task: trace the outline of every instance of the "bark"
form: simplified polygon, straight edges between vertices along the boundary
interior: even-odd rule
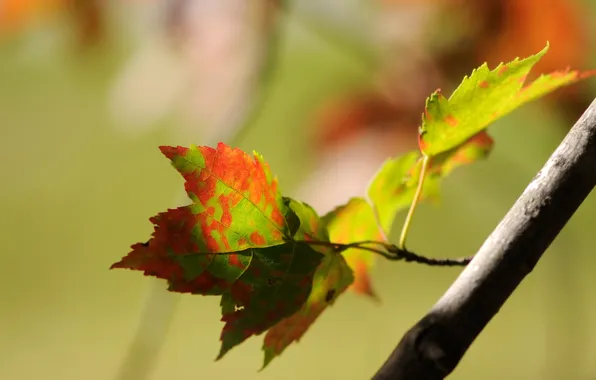
[[[446,292],[424,317],[405,334],[390,356],[372,379],[376,380],[434,380],[443,379],[453,371],[474,340],[522,281],[532,270],[540,258],[596,184],[596,100],[594,100],[500,223],[484,243],[470,263]]]

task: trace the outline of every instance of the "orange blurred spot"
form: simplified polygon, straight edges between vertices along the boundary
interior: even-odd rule
[[[0,3],[0,33],[14,32],[21,29],[31,22],[41,17],[43,17],[54,11],[65,4],[67,0],[5,0]]]
[[[528,56],[542,49],[548,40],[551,46],[548,52],[535,67],[533,74],[555,71],[570,66],[576,68],[580,68],[586,59],[587,32],[584,28],[585,22],[581,16],[581,10],[578,2],[567,0],[503,0],[503,21],[500,33],[484,43],[484,48],[480,53],[482,61],[495,62],[508,61],[516,57]]]

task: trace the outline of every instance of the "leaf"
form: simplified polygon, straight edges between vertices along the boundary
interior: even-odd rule
[[[325,242],[329,242],[329,234],[324,222],[312,207],[304,202],[298,201],[288,197],[284,197],[284,202],[288,204],[290,208],[299,220],[299,227],[292,237],[296,240],[301,240],[310,241],[315,240]],[[314,248],[317,249],[323,253],[331,252],[322,246],[318,246]]]
[[[513,105],[515,95],[519,93],[525,79],[531,69],[548,50],[548,44],[541,52],[522,60],[516,59],[506,64],[501,63],[496,69],[490,71],[486,63],[474,70],[470,76],[466,76],[448,100],[438,90],[429,97],[426,102],[426,109],[423,115],[419,139],[420,151],[427,156],[434,156],[453,149],[481,131],[492,122],[517,107]]]
[[[194,225],[198,226],[191,234],[201,252],[227,252],[244,250],[248,248],[263,247],[281,244],[292,236],[298,226],[297,220],[293,219],[288,205],[284,204],[282,197],[278,190],[277,179],[273,178],[268,166],[257,152],[254,152],[255,160],[239,149],[234,149],[220,142],[216,149],[204,146],[187,148],[160,146],[163,154],[171,160],[174,167],[181,173],[185,180],[185,188],[193,203],[190,208]]]
[[[524,87],[512,100],[503,114],[507,113],[524,104],[539,98],[563,86],[569,85],[592,76],[596,74],[596,70],[591,70],[582,72],[567,69],[565,70],[557,71],[542,75],[529,85]]]
[[[420,177],[422,167],[419,153],[414,151],[405,154],[399,157],[387,160],[375,175],[369,185],[367,195],[377,213],[380,224],[386,236],[391,233],[394,221],[398,212],[409,207],[413,201]],[[426,174],[420,201],[429,200],[439,201],[440,197],[439,188],[442,179],[459,166],[471,163],[488,156],[493,146],[493,140],[486,132],[482,131],[455,148],[437,155],[432,161]]]
[[[255,161],[243,152],[220,143],[217,150],[206,147],[161,147],[162,151],[186,180],[185,185],[188,194],[193,201],[191,205],[168,210],[150,219],[154,226],[153,236],[148,242],[134,244],[130,253],[111,267],[133,269],[168,281],[170,291],[206,295],[221,295],[222,320],[226,323],[221,334],[222,346],[218,358],[250,336],[260,334],[284,318],[293,314],[302,306],[309,296],[315,273],[324,255],[305,242],[296,241],[307,237],[326,238],[326,231],[317,214],[308,205],[281,196],[277,190],[277,182],[260,156],[255,153]]]
[[[258,335],[282,319],[294,313],[306,300],[309,295],[315,270],[321,261],[322,255],[307,244],[290,242],[275,246],[241,251],[232,253],[206,253],[199,251],[188,232],[188,225],[189,207],[183,207],[160,214],[152,219],[156,226],[153,238],[147,243],[140,243],[133,246],[133,252],[111,267],[141,270],[146,274],[169,280],[169,291],[208,295],[222,295],[222,321],[226,322],[221,336],[222,346],[218,359],[230,349],[252,335]]]
[[[346,290],[353,280],[352,272],[341,254],[334,253],[326,255],[315,274],[311,293],[306,302],[296,313],[278,323],[268,331],[264,339],[263,349],[265,356],[263,367],[264,368],[289,345],[293,342],[298,342],[311,325],[326,308],[335,301],[337,297]]]
[[[347,204],[338,207],[323,217],[328,227],[330,240],[335,243],[348,244],[353,242],[369,240],[383,241],[384,237],[377,224],[373,209],[367,201],[361,198],[351,198]],[[349,248],[341,253],[347,263],[354,273],[354,281],[349,288],[357,293],[365,294],[377,299],[377,296],[372,287],[369,273],[374,263],[374,257],[372,253],[366,250]]]
[[[291,242],[283,246],[278,246],[254,250],[262,263],[273,258],[288,257],[290,265],[283,278],[270,276],[266,277],[262,274],[261,265],[252,270],[254,275],[250,277],[254,291],[243,289],[242,285],[237,288],[237,295],[224,297],[234,300],[234,310],[229,306],[231,302],[222,300],[223,321],[227,322],[221,334],[222,346],[218,359],[234,346],[240,343],[252,335],[258,335],[278,323],[281,319],[289,316],[298,311],[307,300],[312,288],[315,271],[321,262],[322,252],[327,253],[331,252],[328,248],[320,247],[312,247],[306,243]],[[328,233],[317,213],[307,204],[284,196],[284,203],[288,205],[300,221],[300,225],[293,238],[297,241],[329,241]],[[288,249],[300,249],[288,256]],[[248,297],[254,298],[252,300],[237,302]],[[274,261],[269,266],[275,265]],[[257,254],[263,251],[263,255]]]
[[[522,60],[516,59],[506,64],[501,63],[498,67],[491,71],[485,62],[468,77],[464,77],[463,81],[447,100],[439,90],[432,94],[427,100],[419,136],[419,146],[422,153],[431,157],[454,149],[486,128],[489,124],[528,102],[543,96],[557,89],[596,74],[596,71],[581,72],[565,70],[541,76],[525,88],[521,88],[529,72],[548,50],[549,44],[543,50],[534,55]]]
[[[472,163],[478,160],[486,158],[492,149],[495,141],[490,137],[486,131],[482,131],[468,140],[464,143],[456,148],[438,155],[432,161],[429,170],[429,177],[433,178],[446,176],[455,169],[460,166]]]
[[[419,178],[418,177],[420,168],[418,163],[420,156],[419,152],[414,151],[405,154],[399,157],[387,160],[377,172],[371,181],[368,187],[367,194],[373,205],[379,218],[379,222],[386,236],[389,235],[397,212],[402,209],[406,208],[411,204]]]
[[[156,226],[153,238],[147,243],[135,244],[131,253],[110,268],[124,268],[140,270],[149,275],[168,280],[169,286],[168,290],[175,292],[208,295],[222,295],[222,321],[226,322],[221,335],[222,346],[218,359],[233,347],[253,335],[258,335],[274,325],[280,320],[296,312],[309,296],[315,270],[322,259],[322,255],[304,243],[289,242],[282,245],[241,251],[233,253],[204,253],[199,250],[188,233],[189,207],[183,207],[160,214],[152,219]]]
[[[324,258],[316,270],[308,298],[295,313],[279,322],[268,331],[264,339],[263,349],[265,353],[263,368],[267,366],[273,358],[281,354],[288,345],[300,339],[310,326],[329,304],[332,304],[336,297],[345,291],[354,280],[352,272],[342,255],[327,247],[314,247],[324,254]],[[332,229],[328,227],[328,217],[320,218],[309,205],[289,198],[285,198],[294,212],[298,215],[301,222],[301,226],[296,234],[296,239],[303,238],[308,241],[316,240],[328,243]]]
[[[251,259],[250,264],[238,279],[230,287],[229,294],[222,298],[222,320],[225,324],[221,336],[222,346],[217,359],[219,359],[232,348],[253,335],[259,335],[276,324],[282,319],[295,313],[307,300],[311,291],[315,270],[321,261],[322,255],[306,243],[298,243],[290,242],[283,245],[259,249],[251,249]]]

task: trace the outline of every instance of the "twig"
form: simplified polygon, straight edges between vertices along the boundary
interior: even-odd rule
[[[452,259],[448,259],[430,258],[423,256],[418,255],[412,252],[405,250],[400,250],[399,255],[404,261],[409,262],[414,262],[431,266],[465,266],[469,264],[473,258],[473,256]]]
[[[431,258],[416,254],[412,252],[398,248],[396,245],[390,244],[384,242],[371,240],[355,242],[346,244],[332,242],[311,240],[308,241],[294,240],[298,243],[331,247],[339,251],[343,251],[347,249],[359,249],[368,251],[382,256],[391,261],[398,261],[402,260],[408,262],[413,262],[421,264],[425,264],[431,266],[465,266],[470,263],[472,257],[467,257],[451,259],[447,259]],[[384,249],[375,249],[366,245],[379,245]]]
[[[427,314],[405,334],[391,355],[376,374],[373,380],[442,380],[453,371],[473,341],[497,312],[524,278],[530,273],[542,255],[596,184],[596,99],[589,107],[493,232],[485,242],[471,262],[442,297]]]

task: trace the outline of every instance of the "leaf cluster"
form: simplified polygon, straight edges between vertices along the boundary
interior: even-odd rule
[[[264,368],[290,344],[299,340],[321,313],[349,288],[359,293],[377,298],[369,276],[376,254],[394,260],[414,261],[434,265],[465,265],[469,260],[438,260],[416,255],[406,250],[405,243],[416,205],[421,201],[439,199],[440,181],[456,168],[486,157],[493,147],[493,140],[486,131],[489,124],[520,106],[565,85],[571,84],[593,74],[567,70],[544,75],[524,87],[525,80],[531,69],[548,50],[548,45],[542,51],[526,59],[517,59],[490,70],[486,64],[473,71],[447,100],[439,89],[427,99],[419,132],[419,149],[386,161],[370,181],[365,198],[355,197],[322,217],[308,204],[282,195],[268,165],[258,153],[249,154],[221,143],[215,148],[203,146],[177,147],[161,146],[161,151],[184,178],[186,191],[191,201],[189,205],[165,211],[151,218],[155,231],[149,241],[133,245],[130,253],[111,267],[142,271],[146,275],[167,280],[169,290],[173,292],[220,296],[223,327],[218,359],[235,346],[252,336],[266,333],[263,342]],[[392,244],[387,239],[398,212],[410,207],[398,245]]]

